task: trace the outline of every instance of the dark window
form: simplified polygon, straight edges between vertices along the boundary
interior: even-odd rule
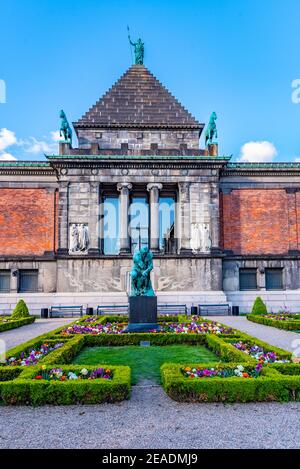
[[[10,292],[10,271],[8,270],[3,270],[1,271],[0,272],[0,292],[3,293]]]
[[[175,203],[176,201],[175,196],[169,195],[161,196],[159,200],[159,243],[160,251],[166,253],[176,253],[175,223]]]
[[[257,288],[257,274],[256,269],[240,269],[239,272],[239,276],[240,290],[256,290]]]
[[[144,247],[149,247],[149,207],[148,196],[140,195],[134,195],[131,199],[131,204],[129,210],[129,226],[131,242],[131,249],[132,253],[137,251]]]
[[[278,269],[280,268],[275,269],[269,268],[270,269],[265,269],[266,281],[266,289],[269,290],[282,290],[283,288],[283,280],[282,269]]]
[[[18,291],[21,292],[37,292],[38,290],[38,270],[20,270],[19,273],[19,287]]]
[[[103,203],[103,246],[104,254],[110,254],[114,255],[119,254],[120,247],[119,232],[119,199],[117,195],[108,195],[104,196]]]

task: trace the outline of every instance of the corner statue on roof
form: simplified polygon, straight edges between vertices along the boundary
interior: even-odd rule
[[[217,118],[217,115],[214,111],[211,115],[205,134],[205,144],[207,147],[207,144],[213,144],[218,142],[216,141],[218,137],[217,130],[216,122]]]
[[[131,296],[155,296],[150,277],[151,270],[153,269],[153,255],[148,247],[143,247],[141,250],[134,254],[133,259],[133,267],[131,273]]]
[[[64,138],[65,141],[70,143],[71,145],[72,143],[72,130],[67,119],[65,112],[62,109],[59,116],[61,120],[60,135],[60,136]]]

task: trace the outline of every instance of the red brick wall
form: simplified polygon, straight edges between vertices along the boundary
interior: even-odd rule
[[[56,197],[55,192],[45,189],[29,189],[25,188],[19,189],[4,189],[0,188],[0,255],[36,255],[34,256],[43,255],[45,251],[53,251],[55,248],[55,235],[56,231],[55,214]]]
[[[290,250],[294,250],[299,249],[298,239],[300,234],[300,193],[289,194],[283,189],[272,189],[268,190],[258,189],[237,189],[228,194],[222,194],[221,201],[222,206],[221,211],[222,220],[221,227],[221,240],[224,249],[231,250],[236,254],[281,254],[286,253]]]

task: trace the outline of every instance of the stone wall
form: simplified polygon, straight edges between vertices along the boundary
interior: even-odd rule
[[[78,129],[78,140],[80,149],[90,149],[92,144],[97,144],[99,149],[121,149],[121,145],[125,143],[128,144],[128,149],[133,150],[136,155],[141,150],[151,150],[151,145],[156,144],[158,149],[179,149],[181,144],[185,144],[187,149],[199,149],[199,130],[185,130],[181,129],[175,130],[143,130],[142,128],[135,130],[91,129]]]

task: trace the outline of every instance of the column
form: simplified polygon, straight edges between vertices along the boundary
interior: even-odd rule
[[[210,213],[211,221],[211,229],[212,251],[215,252],[220,252],[220,200],[219,187],[219,183],[210,183],[210,191],[211,189],[210,195],[211,215]]]
[[[117,189],[120,193],[120,234],[120,254],[125,253],[130,253],[130,239],[128,229],[128,224],[129,202],[129,194],[132,187],[132,183],[118,183]]]
[[[159,191],[163,188],[162,184],[158,183],[148,183],[147,188],[150,194],[150,248],[154,253],[159,251],[159,196]]]
[[[69,184],[67,180],[59,183],[59,200],[58,213],[59,233],[58,254],[68,254],[68,238],[69,234],[68,219],[68,188]]]
[[[99,191],[100,185],[98,181],[90,182],[90,194],[89,207],[90,211],[89,218],[89,225],[90,241],[89,254],[95,254],[95,255],[99,254],[99,250],[100,218],[100,210]]]
[[[184,182],[179,182],[179,192],[180,214],[180,253],[191,253],[191,228],[190,205],[190,183]]]

